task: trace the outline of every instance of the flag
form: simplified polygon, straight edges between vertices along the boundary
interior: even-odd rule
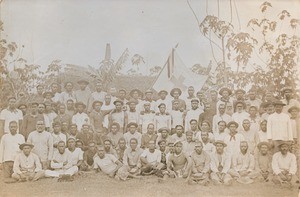
[[[157,91],[164,90],[170,91],[171,89],[176,88],[174,87],[179,88],[183,91],[187,90],[188,86],[192,86],[194,87],[196,91],[201,89],[206,81],[208,77],[208,75],[200,75],[193,72],[188,68],[187,68],[178,55],[175,50],[176,49],[172,49],[172,51],[169,56],[166,63],[165,64],[157,78],[153,84],[153,89]]]

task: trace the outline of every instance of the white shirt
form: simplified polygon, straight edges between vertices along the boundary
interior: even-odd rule
[[[98,155],[95,156],[94,161],[94,167],[95,169],[100,168],[105,174],[109,174],[113,172],[117,166],[116,162],[118,159],[113,155],[109,154],[105,154],[105,156],[102,160]]]
[[[174,128],[175,128],[176,125],[183,125],[183,112],[179,111],[181,110],[175,111],[176,110],[171,110],[170,113],[172,121],[171,127]]]
[[[234,137],[234,138],[229,135],[225,137],[224,141],[227,145],[226,150],[228,153],[232,155],[233,154],[238,154],[240,151],[240,143],[241,141],[245,141],[245,139],[243,135],[239,133],[236,133]]]
[[[239,126],[238,125],[238,129],[239,131],[242,127],[242,124],[245,119],[249,119],[249,114],[246,112],[244,111],[240,113],[238,112],[233,113],[232,116],[233,121],[237,122]]]
[[[124,138],[126,142],[127,147],[130,147],[130,141],[132,138],[136,138],[138,142],[138,147],[142,146],[141,145],[141,142],[142,134],[136,131],[135,130],[134,134],[129,133],[131,132],[127,132],[124,134]]]
[[[185,119],[185,128],[186,132],[188,130],[190,130],[190,120],[194,119],[198,121],[200,114],[203,113],[203,110],[198,107],[198,108],[194,110],[192,109],[187,112]]]
[[[147,132],[147,127],[149,123],[154,123],[154,121],[155,113],[149,112],[151,113],[145,113],[142,115],[140,115],[139,124],[142,125],[142,132],[143,134]]]
[[[79,114],[81,113],[76,113],[72,118],[72,123],[76,124],[79,131],[81,130],[83,124],[88,123],[86,124],[90,124],[90,120],[88,115],[87,114],[83,112],[84,113]]]
[[[9,133],[2,136],[0,144],[0,163],[2,163],[6,161],[14,161],[16,155],[20,152],[19,145],[24,143],[25,141],[25,139],[23,135],[19,134],[11,135],[11,133]]]
[[[4,120],[4,133],[8,133],[10,132],[9,129],[9,123],[12,121],[16,121],[18,125],[19,123],[20,122],[18,121],[23,120],[23,115],[21,110],[17,109],[16,109],[13,111],[11,111],[7,109],[3,109],[0,114],[0,120]],[[17,134],[19,131],[19,124],[18,127]]]
[[[261,130],[257,132],[259,133],[258,134],[260,142],[268,142],[267,133],[268,132],[264,132]]]
[[[285,140],[283,141],[293,140],[293,134],[292,127],[289,115],[282,113],[279,114],[275,112],[268,117],[267,124],[267,135],[268,139],[277,140]]]
[[[226,124],[230,122],[231,120],[232,122],[232,117],[225,113],[222,115],[218,114],[214,115],[212,125],[212,131],[214,132],[218,131],[218,122],[221,121],[225,121],[226,123]]]
[[[156,149],[155,150],[152,154],[149,150],[150,149],[145,149],[141,155],[141,157],[145,157],[150,164],[155,165],[156,163],[160,163],[161,159],[161,151]]]
[[[287,155],[283,156],[281,152],[278,152],[274,154],[272,158],[272,168],[275,174],[277,175],[283,171],[284,170],[288,170],[289,173],[293,175],[295,175],[295,174],[297,170],[297,165],[296,156],[288,151]]]
[[[79,162],[77,161],[83,160],[83,151],[79,148],[74,148],[76,149],[72,152],[68,149],[66,149],[67,154],[69,154],[69,159],[68,161],[73,165],[75,165]]]

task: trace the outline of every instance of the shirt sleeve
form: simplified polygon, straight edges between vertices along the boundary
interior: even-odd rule
[[[214,171],[215,173],[218,172],[218,171],[217,167],[216,162],[213,154],[210,158],[211,158],[210,165],[210,167],[213,173]]]
[[[229,170],[231,166],[231,156],[229,155],[225,155],[225,158],[223,159],[225,159],[223,168],[222,173],[228,173]]]
[[[36,167],[35,165],[36,169],[35,167],[35,172],[38,172],[42,170],[42,166],[39,158],[37,155],[34,155],[34,159],[35,163]]]
[[[52,138],[51,134],[49,134],[48,141],[48,160],[51,160],[53,156],[53,136]]]
[[[15,160],[13,166],[13,172],[19,174],[21,174],[20,165],[20,154],[18,154],[17,156],[16,154]]]
[[[276,153],[275,153],[272,158],[272,168],[275,174],[277,175],[281,173],[281,171],[278,164],[278,157]]]
[[[118,160],[114,155],[110,154],[109,155],[110,158],[115,164]]]
[[[291,153],[290,156],[291,154],[291,163],[290,167],[289,172],[290,173],[293,175],[295,175],[297,171],[297,165],[296,156],[295,155]]]

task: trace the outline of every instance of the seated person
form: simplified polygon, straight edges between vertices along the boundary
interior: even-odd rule
[[[149,142],[149,148],[145,149],[141,155],[140,157],[141,165],[141,174],[144,175],[148,175],[153,174],[159,171],[163,166],[164,165],[160,163],[161,161],[161,151],[156,149],[155,148],[155,141],[151,140]]]
[[[231,158],[230,154],[226,153],[224,150],[224,149],[227,145],[222,141],[217,140],[217,141],[213,142],[216,147],[216,152],[211,155],[211,161],[210,165],[211,169],[211,180],[216,184],[220,184],[231,185],[232,181],[232,177],[231,176],[228,172],[230,170],[231,162]]]
[[[198,141],[200,142],[196,142],[195,146],[195,150],[192,152],[191,156],[192,164],[193,162],[192,169],[191,180],[196,182],[202,185],[207,185],[209,182],[210,161],[210,157],[209,154],[204,151],[203,150],[203,146],[202,142]]]
[[[240,144],[240,153],[232,156],[232,169],[229,170],[229,174],[234,178],[240,183],[246,184],[253,183],[253,179],[259,176],[259,172],[255,171],[255,165],[254,156],[249,152],[248,147],[248,142],[243,140]]]
[[[68,152],[69,156],[69,162],[70,162],[72,166],[77,166],[79,169],[83,161],[83,151],[79,148],[76,147],[76,143],[74,138],[69,138],[67,141],[67,147],[66,152]]]
[[[285,141],[283,141],[279,144],[278,148],[279,146],[280,151],[275,153],[272,158],[272,168],[274,173],[273,182],[276,184],[280,184],[284,186],[284,185],[291,186],[297,181],[296,173],[297,169],[297,165],[296,156],[293,154],[289,152],[289,143]]]
[[[118,179],[118,176],[116,175],[118,171],[122,166],[122,164],[115,156],[110,154],[106,154],[105,151],[104,146],[100,145],[98,145],[97,148],[97,153],[94,158],[94,169],[97,171],[101,170],[102,172],[112,178],[116,176],[116,179]]]
[[[187,178],[190,176],[192,164],[191,159],[188,155],[183,152],[183,143],[180,141],[176,141],[174,144],[174,153],[170,155],[168,160],[167,167],[169,177],[174,178],[180,177]]]
[[[64,141],[61,141],[57,143],[57,149],[54,153],[50,165],[53,170],[46,170],[45,173],[45,177],[64,177],[65,175],[65,179],[71,179],[71,176],[78,172],[78,168],[77,166],[73,166],[69,161],[69,152],[66,151],[66,145]]]
[[[271,180],[273,172],[271,166],[272,158],[269,153],[270,149],[270,146],[268,142],[260,142],[257,146],[259,151],[256,155],[255,158],[255,162],[256,162],[255,166],[255,170],[259,172],[260,174],[258,178],[266,182],[267,182],[270,180]]]
[[[117,157],[117,153],[116,151],[112,146],[112,141],[108,138],[104,139],[103,142],[106,155],[107,154],[111,154],[115,156],[116,157]]]
[[[39,157],[35,154],[31,152],[31,151],[34,146],[33,144],[29,143],[24,143],[19,146],[20,150],[23,151],[16,155],[15,160],[13,166],[13,171],[12,178],[18,181],[36,181],[44,176],[44,171],[42,170],[42,166]]]
[[[83,171],[87,171],[93,169],[94,161],[94,156],[96,155],[97,151],[96,146],[96,142],[92,141],[90,141],[88,145],[88,150],[86,150],[83,154],[83,162],[81,166],[80,167],[81,170]]]

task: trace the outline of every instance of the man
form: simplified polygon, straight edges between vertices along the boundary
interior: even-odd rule
[[[44,170],[48,168],[53,155],[53,138],[49,132],[45,131],[45,124],[43,120],[38,120],[36,126],[36,130],[30,133],[26,142],[34,144],[32,151],[34,153],[40,158],[42,165],[42,166]]]
[[[220,100],[217,102],[217,106],[216,107],[218,108],[220,104],[224,104],[227,108],[228,106],[228,105],[233,106],[233,99],[229,96],[233,93],[232,92],[229,88],[225,87],[224,87],[220,89],[219,92],[219,93],[221,96]],[[227,109],[226,109],[225,113],[227,113],[228,115]]]
[[[240,144],[240,153],[236,155],[233,155],[232,160],[232,168],[229,172],[230,175],[234,178],[240,183],[245,184],[249,184],[255,182],[252,180],[259,176],[259,172],[255,170],[255,162],[254,157],[248,150],[248,142],[243,140]]]
[[[292,107],[288,109],[289,115],[290,113],[290,118],[292,127],[294,142],[298,142],[297,141],[300,136],[300,121],[299,114],[300,108],[296,106],[292,106]]]
[[[180,109],[179,100],[176,99],[172,101],[172,110],[170,111],[171,119],[171,131],[173,135],[175,132],[175,126],[178,125],[183,125],[184,123],[184,112],[181,110]]]
[[[260,130],[258,132],[259,141],[262,142],[268,142],[267,133],[267,120],[263,120],[262,122],[261,120],[260,126]]]
[[[292,141],[293,139],[293,134],[291,122],[289,115],[282,112],[283,111],[283,107],[285,104],[280,101],[276,101],[274,102],[275,108],[275,113],[271,114],[268,118],[267,127],[267,135],[269,142],[272,142],[274,149],[274,153],[278,151],[279,151],[279,144],[283,141]]]
[[[239,126],[238,129],[239,130],[243,129],[242,128],[242,124],[243,120],[247,119],[249,116],[249,114],[245,111],[246,107],[246,106],[245,102],[241,101],[237,101],[235,104],[235,111],[232,115],[232,117],[233,121],[237,122]]]
[[[158,130],[157,138],[156,141],[158,146],[158,142],[162,140],[165,140],[167,144],[171,141],[172,141],[170,134],[169,136],[170,130],[168,128],[164,127]]]
[[[43,97],[44,90],[44,86],[40,84],[38,85],[37,85],[36,89],[37,91],[35,95],[34,96],[37,102],[43,102],[44,100],[44,95]]]
[[[208,132],[204,131],[202,131],[201,134],[201,138],[200,142],[201,141],[203,146],[203,150],[210,155],[213,153],[215,153],[216,150],[214,144],[213,146],[213,142],[212,144],[209,139],[209,135]]]
[[[59,102],[61,96],[60,93],[60,84],[56,83],[58,82],[53,82],[50,87],[51,87],[51,93],[54,95],[52,99],[54,103],[55,101],[55,103]]]
[[[141,165],[140,161],[140,157],[143,152],[143,150],[137,146],[138,144],[138,142],[136,138],[132,138],[130,141],[130,146],[125,150],[123,158],[123,162],[124,166],[129,173],[129,175],[138,175],[140,172]]]
[[[94,137],[92,130],[91,132],[90,127],[90,125],[88,124],[83,124],[82,127],[81,133],[80,131],[76,136],[76,139],[81,140],[83,144],[83,150],[86,150],[88,146],[88,143],[93,140],[94,140],[95,135]],[[101,140],[97,140],[96,143],[102,144],[102,140],[100,139]]]
[[[65,89],[65,91],[61,93],[61,95],[60,102],[64,104],[66,104],[69,99],[73,100],[74,103],[77,102],[74,90],[73,89],[73,83],[71,82],[66,82],[64,87]]]
[[[259,126],[261,119],[258,114],[258,108],[255,106],[250,106],[248,112],[249,110],[249,115],[248,119],[250,122],[251,131],[252,130],[257,131],[259,130]]]
[[[282,102],[286,105],[283,108],[283,112],[287,114],[288,114],[288,111],[290,107],[295,106],[299,108],[300,108],[300,102],[293,98],[293,89],[290,87],[285,87],[281,90],[283,97]]]
[[[115,108],[115,107],[112,101],[111,100],[111,95],[107,94],[106,96],[105,94],[104,102],[101,108],[101,111],[106,114],[108,114],[104,116],[104,120],[103,125],[105,129],[109,129],[109,118],[110,114]]]
[[[264,181],[267,182],[270,180],[271,180],[273,172],[271,164],[272,160],[272,158],[270,154],[269,153],[270,147],[268,142],[264,141],[265,142],[260,142],[257,146],[259,151],[257,155],[256,153],[255,160],[256,164],[255,165],[255,170],[259,172],[259,178]]]
[[[53,133],[51,134],[53,138],[53,144],[54,150],[58,150],[57,149],[58,142],[62,141],[66,143],[67,138],[65,134],[61,133],[61,123],[59,122],[55,122],[51,125],[53,125]]]
[[[269,101],[269,102],[262,103],[261,107],[265,108],[264,109],[264,112],[266,112],[262,114],[261,117],[262,120],[268,120],[268,118],[271,114],[275,113],[275,107],[273,102]]]
[[[204,150],[203,152],[203,147],[202,142],[196,142],[195,144],[195,148],[191,155],[191,159],[193,164],[192,167],[192,169],[191,180],[196,182],[202,185],[207,185],[209,182],[210,160],[211,162],[210,157]]]
[[[42,169],[42,165],[41,165],[39,157],[35,154],[31,152],[31,151],[34,146],[33,144],[29,143],[24,143],[19,146],[19,148],[22,152],[17,154],[13,165],[13,171],[12,178],[13,178],[17,181],[22,181],[20,182],[29,181],[36,181],[44,176],[44,172]]]
[[[67,147],[66,151],[68,155],[69,154],[68,162],[69,162],[71,167],[78,167],[79,170],[83,162],[83,151],[79,148],[76,147],[76,142],[74,138],[69,138],[67,141]]]
[[[129,105],[129,109],[130,110],[126,111],[128,119],[128,122],[133,122],[138,123],[140,122],[139,117],[140,119],[139,115],[140,117],[140,111],[139,113],[136,109],[137,101],[133,99],[130,99],[127,103],[128,107]]]
[[[101,101],[103,103],[105,101],[105,97],[107,94],[107,93],[103,91],[102,83],[101,82],[97,82],[95,86],[96,91],[92,93],[91,93],[88,103],[88,111],[91,111],[92,109],[92,105],[94,102],[95,101]]]
[[[99,145],[97,147],[97,154],[94,159],[94,169],[96,170],[100,170],[104,173],[108,175],[112,178],[115,177],[118,171],[122,166],[122,163],[114,156],[110,154],[106,154],[103,146]]]
[[[119,161],[122,162],[123,162],[124,153],[126,149],[127,148],[125,139],[123,137],[119,139],[116,149]]]
[[[54,152],[52,160],[50,165],[53,170],[46,170],[45,173],[45,177],[60,177],[63,179],[68,180],[72,180],[72,178],[71,178],[74,174],[78,172],[78,168],[77,166],[73,166],[71,162],[69,160],[69,152],[66,151],[66,145],[64,141],[60,141],[57,145],[57,151]]]
[[[227,128],[229,129],[229,136],[226,136],[224,140],[227,146],[226,151],[231,155],[238,154],[240,149],[240,143],[241,141],[245,141],[245,139],[243,135],[237,132],[238,125],[239,124],[233,121],[232,121],[227,124]]]
[[[72,121],[72,123],[76,124],[79,131],[80,131],[84,123],[85,124],[90,124],[90,120],[89,116],[83,111],[86,109],[86,105],[82,102],[77,102],[76,104],[75,102],[75,106],[77,110],[77,112],[74,116],[73,114]]]
[[[168,97],[167,99],[168,92],[166,90],[162,90],[158,92],[159,99],[156,102],[155,107],[156,105],[155,109],[156,107],[156,112],[158,112],[158,108],[157,106],[162,103],[164,103],[166,106],[166,111],[169,112],[172,110],[172,104],[170,99]]]
[[[199,115],[198,121],[199,125],[203,123],[205,121],[209,122],[210,125],[212,125],[214,115],[215,115],[211,108],[211,104],[207,102],[204,102],[204,112]]]
[[[75,93],[75,97],[77,102],[82,102],[86,105],[88,105],[88,101],[90,97],[91,93],[90,89],[87,87],[89,84],[89,82],[85,80],[80,80],[77,82],[79,85],[79,90],[76,90]]]
[[[9,133],[9,124],[11,121],[15,121],[18,123],[18,127],[19,129],[22,125],[23,116],[22,111],[16,108],[16,99],[15,97],[11,97],[7,99],[8,103],[8,107],[0,112],[0,139],[4,134]],[[19,131],[20,130],[16,131],[19,132]]]
[[[150,107],[151,107],[149,102],[145,102],[143,105],[144,109],[140,112],[139,127],[141,131],[142,135],[143,134],[147,132],[147,126],[150,124],[148,123],[152,123],[154,122],[155,114],[156,116],[155,112],[150,109]]]
[[[240,101],[244,102],[245,100],[245,94],[246,92],[242,89],[237,89],[235,92],[235,98],[233,104],[234,104],[239,101]]]
[[[69,131],[69,135],[67,137],[69,138],[67,139],[72,138],[77,139],[78,132],[77,125],[75,124],[71,124],[70,127]]]
[[[217,129],[215,133],[214,131],[214,136],[215,140],[217,140],[224,141],[226,136],[228,136],[229,135],[226,129],[226,122],[221,120],[221,121],[218,122],[218,129]]]
[[[66,112],[65,113],[72,117],[73,117],[73,116],[76,112],[74,105],[74,100],[72,99],[68,99],[66,102]]]
[[[102,110],[101,112],[101,107],[103,103],[100,101],[94,101],[92,106],[93,108],[92,112],[89,115],[90,120],[91,124],[91,128],[94,132],[94,136],[97,138],[101,138],[107,134],[107,131],[103,124],[104,122],[104,116],[107,114],[103,114]]]
[[[52,102],[46,101],[44,102],[45,106],[44,116],[47,117],[44,119],[48,119],[49,123],[49,130],[46,130],[51,132],[53,131],[52,128],[52,123],[54,122],[54,118],[58,116],[57,115],[54,111],[53,109],[54,107],[53,108],[54,103]]]
[[[150,103],[150,109],[154,111],[157,109],[155,109],[156,105],[155,101],[153,99],[153,91],[149,89],[145,91],[145,97],[143,101],[142,100],[142,105],[147,102],[148,103]]]
[[[166,105],[163,103],[162,103],[158,105],[159,111],[154,118],[155,131],[156,130],[158,130],[163,127],[167,127],[167,128],[171,129],[171,116],[167,113],[166,112]]]
[[[252,129],[250,123],[251,122],[247,119],[246,118],[243,122],[242,129],[240,133],[244,136],[245,141],[249,142],[248,143],[248,151],[252,154],[254,154],[254,151],[256,147],[259,142],[259,138],[257,130]]]
[[[284,185],[291,186],[295,183],[297,179],[296,177],[297,165],[296,156],[293,154],[289,152],[289,143],[286,141],[282,141],[278,146],[280,151],[275,153],[272,158],[272,168],[274,173],[273,182],[276,184],[280,184],[284,186]]]
[[[28,107],[27,104],[23,103],[19,103],[17,108],[20,110],[21,110],[23,117],[26,115]]]
[[[228,173],[230,169],[231,163],[231,156],[224,152],[224,149],[227,145],[222,141],[215,141],[214,144],[216,147],[216,153],[213,153],[211,156],[211,161],[210,165],[211,169],[211,179],[213,182],[213,183],[218,185],[219,184],[231,185],[232,181],[232,178],[230,174]]]
[[[129,131],[124,134],[124,138],[126,142],[127,147],[129,147],[130,143],[130,139],[132,138],[136,138],[138,142],[138,147],[142,146],[141,145],[141,142],[142,134],[137,131],[137,129],[138,125],[135,123],[129,123],[127,126],[127,127]]]
[[[248,92],[248,98],[247,102],[251,103],[250,104],[250,106],[254,106],[258,109],[259,109],[262,102],[261,101],[261,100],[256,97],[257,93],[254,89],[250,89]]]
[[[186,105],[187,103],[186,109],[189,110],[192,108],[191,104],[191,100],[194,98],[196,98],[195,93],[195,91],[193,86],[189,86],[187,91],[188,95],[186,99],[185,100]]]
[[[0,165],[2,165],[3,171],[2,171],[4,179],[4,183],[5,182],[9,183],[11,181],[10,179],[13,172],[13,164],[16,156],[19,151],[19,145],[25,143],[25,139],[23,135],[17,133],[18,128],[18,124],[16,121],[12,121],[9,123],[9,127],[10,133],[5,134],[1,139],[0,146]]]
[[[66,122],[68,123],[68,127],[71,123],[72,118],[73,114],[72,116],[66,113],[66,108],[65,104],[59,104],[58,107],[58,113],[56,117],[54,118],[53,122]]]
[[[110,126],[113,122],[117,122],[120,126],[120,129],[124,134],[125,130],[125,126],[127,125],[128,119],[127,115],[123,109],[124,102],[118,99],[113,102],[114,106],[115,104],[115,109],[110,113],[108,119],[109,117],[109,124]]]
[[[175,141],[179,141],[184,142],[186,139],[186,137],[184,133],[184,127],[181,125],[177,125],[175,128],[176,133],[171,136],[172,139],[175,143]]]
[[[115,156],[116,157],[118,156],[116,151],[112,146],[112,141],[108,138],[107,138],[103,140],[104,149],[106,154],[110,154]]]
[[[217,106],[218,98],[218,94],[216,90],[210,90],[210,92],[209,96],[210,100],[209,101],[211,105],[211,109],[214,115],[218,114],[217,113]]]
[[[192,162],[190,157],[183,152],[183,143],[180,141],[176,141],[174,144],[175,150],[174,148],[174,153],[170,155],[167,164],[167,169],[168,173],[171,178],[189,178],[191,173]]]
[[[122,103],[127,103],[128,101],[126,98],[126,94],[127,94],[125,89],[120,89],[118,92],[118,98],[122,101],[124,102]]]
[[[123,138],[123,132],[120,131],[120,125],[118,123],[114,122],[115,123],[111,123],[113,124],[111,125],[109,133],[107,134],[107,138],[111,139],[113,148],[116,148],[120,139]]]
[[[143,110],[143,108],[142,110],[144,104],[143,103],[141,99],[143,97],[143,93],[138,89],[135,89],[131,90],[129,94],[131,98],[132,98],[138,102],[137,107],[137,111],[140,112]]]
[[[186,131],[186,139],[183,143],[183,152],[185,152],[188,156],[192,156],[191,155],[195,148],[195,141],[193,139],[193,132],[191,131]]]
[[[141,155],[140,157],[141,165],[141,174],[144,175],[148,175],[156,173],[164,166],[161,163],[161,154],[160,150],[156,149],[155,148],[155,141],[151,140],[150,142],[149,140],[149,148],[145,149]]]
[[[150,123],[147,128],[147,133],[143,134],[142,133],[141,144],[141,148],[143,149],[148,148],[149,144],[149,141],[156,141],[158,136],[156,135],[154,130],[155,128],[154,129],[154,124],[152,123]]]
[[[181,111],[184,111],[186,109],[186,105],[185,101],[179,98],[181,96],[182,92],[180,88],[174,88],[170,91],[170,95],[174,98],[172,99],[180,101],[179,102],[179,107]]]
[[[215,133],[218,129],[218,124],[220,121],[224,121],[226,124],[230,122],[231,120],[232,122],[232,117],[225,113],[226,108],[225,104],[221,103],[218,107],[218,113],[213,117],[212,130]]]
[[[81,166],[80,167],[81,170],[84,171],[88,171],[92,169],[93,169],[94,162],[94,158],[97,153],[96,144],[94,141],[90,141],[88,144],[88,148],[83,154],[83,162]]]
[[[199,100],[197,98],[193,98],[192,100],[191,98],[191,109],[188,111],[187,112],[185,118],[185,130],[190,130],[190,126],[189,121],[193,119],[198,119],[201,113],[202,115],[203,111],[203,110],[199,108]]]
[[[191,127],[190,131],[192,131],[193,135],[193,139],[196,140],[197,138],[197,136],[199,136],[201,132],[198,126],[198,121],[196,119],[192,119],[191,121],[190,119],[190,129]]]

